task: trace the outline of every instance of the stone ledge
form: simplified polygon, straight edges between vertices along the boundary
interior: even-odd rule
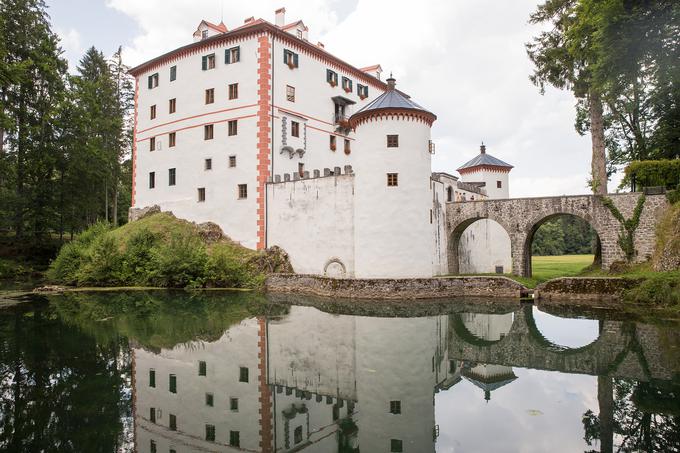
[[[609,304],[616,302],[617,306],[624,291],[639,285],[644,279],[639,279],[619,277],[565,277],[550,280],[537,286],[534,292],[534,298],[542,302],[559,301],[570,301],[570,303],[584,303],[589,304],[594,301],[605,302]]]
[[[336,279],[311,275],[285,274],[273,274],[267,277],[265,284],[266,291],[274,293],[291,293],[329,297],[353,299],[426,299],[464,297],[490,297],[519,298],[521,293],[527,289],[519,283],[506,277],[477,276],[401,279]]]

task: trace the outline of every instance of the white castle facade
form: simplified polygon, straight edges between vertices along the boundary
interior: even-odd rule
[[[342,61],[308,39],[308,29],[301,20],[286,24],[284,8],[277,10],[275,24],[250,18],[233,30],[203,20],[194,34],[194,42],[131,69],[136,81],[132,208],[155,205],[193,222],[216,222],[228,236],[249,248],[262,249],[276,245],[286,250],[297,273],[347,278],[397,278],[445,276],[449,271],[445,204],[508,197],[509,171],[513,167],[487,154],[483,145],[479,156],[458,169],[462,179],[447,173],[432,173],[431,158],[434,149],[429,130],[437,117],[397,89],[393,78],[382,81],[380,64],[360,69]],[[499,225],[482,219],[469,227],[460,242],[460,273],[511,272],[509,238]]]

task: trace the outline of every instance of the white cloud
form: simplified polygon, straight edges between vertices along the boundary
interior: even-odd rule
[[[310,27],[310,40],[324,42],[327,50],[359,67],[380,62],[387,72],[393,71],[400,88],[439,116],[432,133],[437,146],[433,169],[451,172],[476,154],[481,140],[485,140],[488,152],[514,165],[510,188],[512,196],[534,196],[567,193],[586,193],[590,164],[590,138],[578,136],[574,130],[574,101],[570,93],[551,89],[543,97],[528,79],[532,69],[523,46],[539,28],[527,24],[528,15],[536,8],[538,0],[480,0],[472,2],[464,0],[421,0],[417,3],[393,0],[358,0],[355,4],[333,0],[224,1],[224,22],[230,29],[241,25],[246,17],[253,16],[272,21],[274,9],[286,6],[288,22],[300,18]],[[201,19],[219,22],[222,2],[213,0],[196,0],[189,2],[178,0],[107,0],[107,5],[131,17],[142,31],[125,53],[129,64],[134,65],[190,42],[192,33]]]
[[[81,44],[81,37],[79,32],[73,28],[66,30],[55,28],[55,32],[59,37],[60,41],[60,45],[69,64],[69,71],[74,72],[79,60],[82,55],[84,50]]]

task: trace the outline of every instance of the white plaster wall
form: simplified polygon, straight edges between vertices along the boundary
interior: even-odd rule
[[[214,424],[216,431],[216,443],[229,444],[229,430],[239,431],[241,447],[255,450],[259,448],[258,355],[258,325],[256,319],[248,319],[231,328],[215,343],[199,342],[178,346],[171,350],[163,350],[158,354],[141,349],[134,349],[136,396],[136,426],[149,422],[150,407],[161,409],[162,415],[156,419],[157,429],[169,427],[169,414],[176,414],[178,432],[161,430],[169,443],[180,444],[188,443],[197,451],[212,443],[205,441],[205,424]],[[241,366],[249,368],[249,383],[239,382],[239,371]],[[177,394],[169,391],[169,374],[177,375]],[[156,369],[156,388],[149,387],[149,369]],[[231,396],[239,399],[239,412],[232,412],[229,405]],[[207,376],[199,376],[198,369],[200,360],[207,361]],[[214,393],[214,407],[205,406],[205,393]],[[138,444],[148,451],[149,440],[138,437]],[[160,438],[155,436],[157,444]]]
[[[248,247],[255,248],[257,242],[256,193],[257,162],[256,152],[257,52],[255,38],[218,46],[176,60],[139,76],[139,85],[137,118],[136,193],[135,208],[156,204],[180,217],[198,222],[212,221],[220,225],[226,234]],[[240,45],[241,61],[228,65],[223,62],[225,49]],[[203,72],[201,65],[202,56],[215,52],[217,68]],[[232,83],[239,83],[239,99],[228,100],[228,85]],[[227,120],[238,120],[238,136],[227,136]],[[147,76],[159,72],[159,86],[148,90]],[[204,124],[214,124],[214,139],[205,141],[203,128]],[[248,184],[248,199],[238,199],[237,184]],[[215,103],[205,105],[205,89],[215,88]],[[176,168],[177,182],[175,186],[168,186],[168,172],[169,168]],[[149,152],[149,138],[155,136],[162,149]],[[197,192],[198,187],[206,188],[206,201],[199,204]],[[169,101],[172,97],[177,99],[177,113],[169,114]],[[150,171],[156,172],[156,187],[150,190],[148,181]],[[169,148],[168,134],[175,131],[177,135],[175,147]],[[177,80],[169,82],[170,68],[177,65]],[[229,155],[237,156],[237,168],[228,168]],[[150,106],[156,104],[157,118],[150,120]],[[212,158],[212,170],[204,170],[205,158]]]
[[[461,237],[459,244],[459,273],[463,274],[484,273],[496,273],[496,266],[503,266],[503,273],[510,273],[512,266],[510,239],[508,234],[502,226],[493,220],[483,219],[475,222],[467,228]]]
[[[355,235],[355,277],[360,278],[386,278],[431,277],[433,273],[432,226],[430,222],[430,210],[432,206],[431,157],[428,148],[431,127],[420,121],[384,118],[363,123],[357,126],[356,133],[359,148],[356,153],[354,170],[356,174]],[[399,148],[386,148],[386,138],[387,134],[399,134]],[[387,187],[387,173],[398,173],[398,187]]]
[[[467,170],[462,173],[462,180],[465,182],[482,182],[486,183],[484,188],[486,191],[489,199],[504,199],[509,198],[509,172],[493,171],[479,168],[481,169]],[[501,180],[501,188],[497,188],[497,182]]]
[[[432,222],[433,255],[432,275],[443,275],[448,274],[448,241],[446,225],[446,211],[445,207],[446,199],[446,184],[433,180],[431,182],[433,189],[432,193],[433,197],[432,202]]]
[[[514,317],[513,313],[497,314],[463,313],[462,316],[463,323],[470,332],[479,338],[490,341],[498,341],[510,331]]]
[[[295,273],[323,275],[326,263],[333,258],[341,261],[345,267],[346,277],[354,276],[354,175],[340,175],[280,183],[267,184],[267,195],[269,210],[268,246],[278,245],[288,252]],[[340,266],[332,265],[328,267],[330,275],[340,277]]]

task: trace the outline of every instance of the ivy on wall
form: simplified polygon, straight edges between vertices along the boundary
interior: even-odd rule
[[[602,204],[608,209],[621,225],[621,231],[619,234],[617,243],[624,253],[628,262],[632,261],[636,253],[634,242],[635,231],[639,225],[640,219],[646,198],[643,193],[639,197],[631,218],[626,220],[618,209],[614,204],[612,199],[607,197],[601,197]]]

